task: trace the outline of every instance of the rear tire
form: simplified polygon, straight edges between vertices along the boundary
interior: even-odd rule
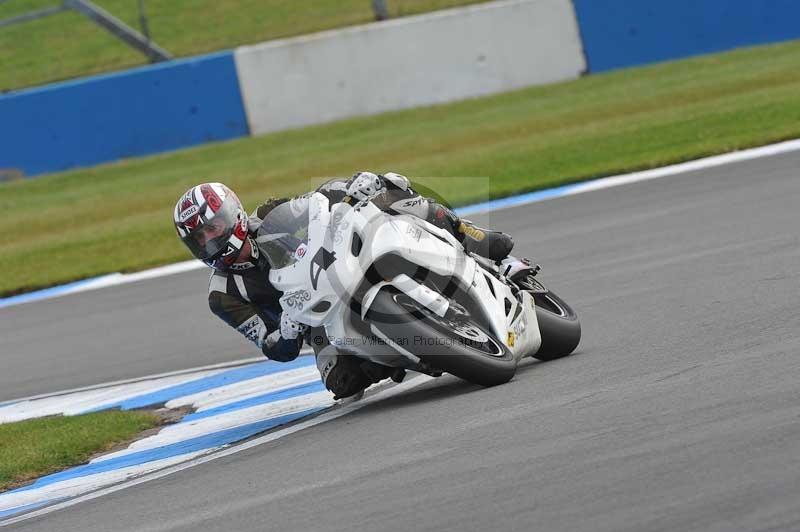
[[[538,281],[533,276],[529,276],[525,281],[518,283],[522,288],[530,292],[536,304],[536,313],[542,340],[541,348],[532,356],[538,360],[547,361],[567,356],[573,352],[579,344],[581,336],[581,327],[577,316],[573,309],[561,298]]]
[[[390,339],[434,368],[451,374],[472,383],[488,387],[505,383],[512,379],[516,371],[517,363],[509,349],[467,315],[457,321],[441,318],[401,292],[388,288],[380,291],[372,303],[367,318],[369,323]]]

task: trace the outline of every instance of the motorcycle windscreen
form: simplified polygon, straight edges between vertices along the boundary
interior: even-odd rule
[[[264,218],[257,232],[256,243],[273,269],[280,269],[291,265],[304,257],[308,235],[308,198],[301,197],[293,199],[274,208]]]

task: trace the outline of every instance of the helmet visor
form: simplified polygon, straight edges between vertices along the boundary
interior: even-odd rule
[[[238,221],[238,203],[232,198],[228,196],[213,217],[199,225],[185,236],[182,240],[190,250],[198,259],[205,260],[214,259],[225,251]]]

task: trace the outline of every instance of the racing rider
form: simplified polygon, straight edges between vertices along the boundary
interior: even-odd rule
[[[249,218],[236,194],[222,183],[205,183],[193,187],[180,197],[174,209],[174,222],[178,235],[194,256],[213,268],[208,290],[208,300],[212,312],[256,344],[269,359],[284,362],[294,360],[301,349],[306,326],[292,320],[282,312],[279,300],[282,294],[268,282],[269,265],[254,242],[254,234],[269,211],[289,199],[271,199],[259,206]],[[369,172],[358,172],[349,180],[333,180],[316,189],[328,198],[331,205],[343,201],[373,199],[389,214],[412,214],[449,231],[470,251],[499,262],[508,256],[513,246],[511,237],[503,233],[481,229],[460,218],[450,209],[415,192],[406,177],[395,173],[379,175]],[[403,375],[396,370],[352,356],[337,355],[333,346],[314,344],[317,363],[325,386],[338,398],[355,395],[373,383],[389,377],[401,380]]]

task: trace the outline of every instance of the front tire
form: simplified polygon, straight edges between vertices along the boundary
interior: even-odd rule
[[[488,387],[505,383],[512,379],[516,371],[517,363],[510,350],[467,315],[457,320],[441,318],[401,292],[391,289],[383,289],[374,299],[367,316],[370,323],[384,335],[434,368],[444,371],[472,383]]]
[[[566,302],[532,276],[528,276],[523,282],[518,283],[522,288],[530,292],[536,304],[536,313],[542,340],[541,348],[532,356],[538,360],[547,361],[567,356],[575,350],[580,341],[581,335],[581,325],[575,312]]]

